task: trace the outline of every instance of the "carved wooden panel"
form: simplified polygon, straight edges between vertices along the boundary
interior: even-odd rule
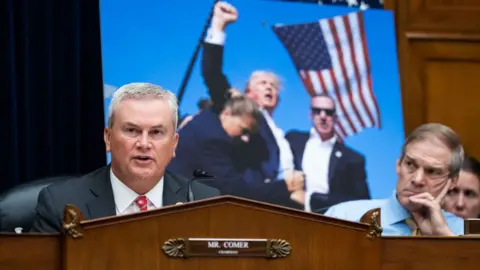
[[[480,114],[480,46],[475,42],[468,42],[423,41],[412,43],[412,49],[415,53],[410,57],[417,57],[418,68],[414,71],[419,80],[419,93],[422,93],[421,102],[424,106],[415,108],[426,122],[440,122],[451,127],[460,135],[467,150],[476,156],[480,158],[480,144],[478,140],[480,133],[478,122]]]
[[[395,15],[401,83],[405,128],[407,134],[420,125],[427,122],[439,122],[450,126],[461,136],[464,146],[468,152],[480,159],[480,144],[478,140],[480,133],[477,122],[480,116],[480,0],[385,0],[385,8],[394,11]]]
[[[480,1],[476,0],[403,0],[401,4],[405,10],[405,17],[408,30],[418,30],[461,31],[465,31],[480,32],[480,16],[477,15],[480,13]]]

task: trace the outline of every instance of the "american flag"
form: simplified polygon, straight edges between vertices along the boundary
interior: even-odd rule
[[[373,91],[369,59],[362,12],[354,12],[349,14],[326,19],[322,19],[317,22],[301,24],[274,26],[273,30],[288,52],[297,69],[301,79],[309,94],[326,93],[334,99],[337,110],[338,120],[335,128],[338,135],[343,138],[353,135],[369,127],[381,128],[381,118],[378,103]]]

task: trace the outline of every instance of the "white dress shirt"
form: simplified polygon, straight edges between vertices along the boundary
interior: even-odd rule
[[[273,134],[280,152],[279,163],[279,172],[277,178],[279,180],[283,179],[284,172],[294,170],[294,159],[293,154],[288,141],[286,140],[285,135],[282,129],[278,128],[274,121],[267,111],[263,109],[260,109],[265,119]]]
[[[112,186],[116,209],[116,216],[121,215],[135,213],[140,212],[140,208],[135,202],[139,195],[128,187],[114,175],[113,171],[110,168],[110,177]],[[149,192],[145,194],[148,200],[147,209],[150,210],[162,207],[163,203],[164,176]]]
[[[311,195],[314,193],[329,194],[329,181],[328,177],[330,158],[332,151],[337,139],[336,135],[327,141],[322,141],[317,131],[313,127],[310,132],[310,136],[306,144],[302,160],[302,167],[306,177],[305,181],[306,191],[306,196],[305,211],[311,211],[310,202]]]
[[[207,35],[205,39],[205,42],[212,44],[219,45],[224,45],[226,38],[226,34],[225,32],[216,30],[212,28],[209,28],[207,32]]]

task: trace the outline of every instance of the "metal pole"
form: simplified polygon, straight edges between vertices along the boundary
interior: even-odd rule
[[[177,95],[178,102],[179,106],[184,96],[189,79],[193,70],[194,65],[198,56],[204,38],[212,19],[215,5],[219,0],[215,0],[212,8],[208,18],[205,24],[199,40],[196,45],[195,50],[190,60],[187,70],[183,79]]]

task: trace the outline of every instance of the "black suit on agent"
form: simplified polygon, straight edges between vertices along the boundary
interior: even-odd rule
[[[110,166],[106,166],[78,178],[73,178],[61,183],[55,183],[45,188],[40,192],[37,207],[37,214],[31,229],[32,232],[36,232],[51,233],[60,231],[63,220],[63,214],[65,205],[70,204],[76,206],[83,214],[85,219],[94,219],[116,215],[116,210],[113,192],[110,180]],[[187,198],[188,188],[188,179],[171,173],[167,171],[164,176],[163,206],[173,205],[179,202],[185,202]],[[220,195],[218,190],[196,182],[192,182],[192,189],[196,199],[203,199],[213,197]]]
[[[329,189],[329,194],[313,193],[311,199],[311,207],[312,211],[320,209],[325,209],[330,206],[343,202],[354,200],[366,199],[370,199],[370,194],[366,180],[365,163],[365,159],[361,154],[346,146],[337,140],[333,148],[330,158],[328,173]],[[310,133],[306,132],[292,131],[285,135],[290,144],[294,157],[295,166],[297,170],[302,170],[303,157],[306,145],[310,137]]]

